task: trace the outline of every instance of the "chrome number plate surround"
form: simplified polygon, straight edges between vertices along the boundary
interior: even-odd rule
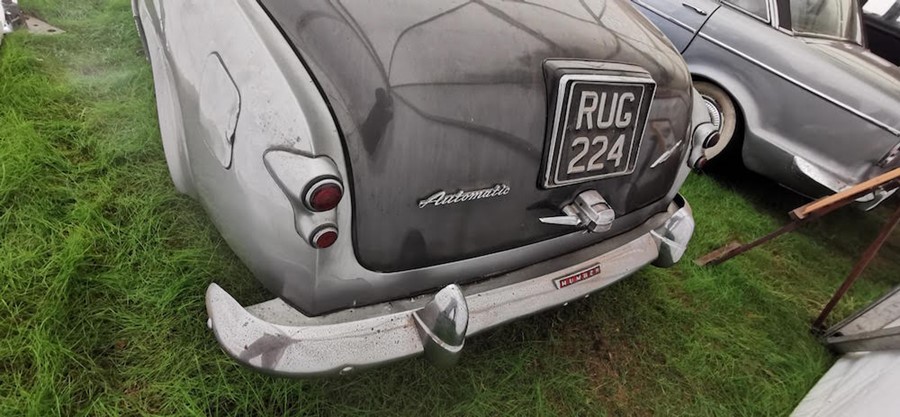
[[[648,115],[657,85],[647,73],[626,73],[606,74],[594,72],[590,73],[563,74],[560,78],[555,100],[549,148],[545,155],[542,186],[546,188],[554,188],[607,178],[629,175],[634,172],[646,126]]]
[[[601,266],[597,264],[573,274],[563,277],[552,280],[557,289],[561,289],[577,283],[600,275],[601,271]]]

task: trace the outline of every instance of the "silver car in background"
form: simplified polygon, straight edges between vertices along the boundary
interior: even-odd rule
[[[634,0],[634,4],[665,33],[687,62],[695,83],[721,132],[719,144],[707,150],[707,158],[713,160],[725,152],[739,153],[747,167],[807,196],[817,197],[835,192],[897,166],[900,141],[900,69],[866,50],[858,4],[853,0]],[[882,190],[861,199],[865,207],[874,207],[894,190]]]

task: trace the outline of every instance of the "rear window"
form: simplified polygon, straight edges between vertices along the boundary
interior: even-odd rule
[[[859,43],[861,39],[861,23],[856,1],[852,0],[791,0],[791,13],[793,29],[796,33],[845,40]]]

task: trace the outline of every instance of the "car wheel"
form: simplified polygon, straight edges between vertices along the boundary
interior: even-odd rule
[[[710,83],[701,81],[696,81],[694,85],[706,106],[714,125],[719,130],[720,138],[718,142],[704,150],[704,154],[706,159],[711,161],[722,154],[727,149],[734,138],[738,122],[738,116],[734,102],[728,94],[720,88]]]

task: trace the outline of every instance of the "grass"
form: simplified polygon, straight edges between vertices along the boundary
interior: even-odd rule
[[[346,377],[301,381],[272,378],[247,371],[223,356],[205,325],[203,290],[213,280],[222,283],[246,303],[267,297],[221,239],[196,202],[176,194],[167,173],[156,122],[149,67],[143,59],[126,0],[23,0],[24,7],[68,32],[51,38],[15,33],[0,47],[0,416],[101,415],[313,414],[318,415],[786,415],[835,359],[808,333],[808,325],[886,217],[886,209],[864,215],[849,209],[716,268],[701,269],[687,261],[670,270],[648,269],[585,301],[515,323],[470,340],[460,365],[442,371],[416,359]],[[684,190],[700,222],[687,258],[692,259],[733,238],[748,240],[785,223],[787,211],[803,201],[764,179],[739,171],[691,178]],[[884,252],[837,309],[836,318],[844,316],[900,282],[900,243],[895,233]]]

